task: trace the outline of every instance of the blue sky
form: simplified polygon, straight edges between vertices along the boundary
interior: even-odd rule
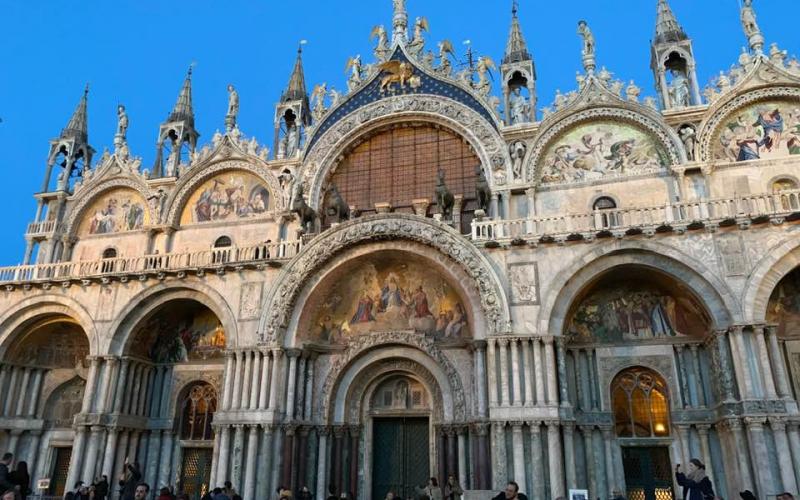
[[[0,223],[4,245],[0,246],[0,266],[17,264],[23,255],[25,225],[34,218],[35,204],[32,195],[40,188],[49,142],[66,123],[88,81],[91,86],[89,101],[89,140],[99,153],[113,142],[117,103],[125,103],[131,122],[128,137],[131,149],[148,167],[154,161],[157,127],[171,109],[188,65],[195,62],[194,103],[201,143],[209,141],[215,130],[223,128],[227,83],[236,85],[241,98],[240,129],[264,143],[271,143],[274,105],[288,79],[299,39],[308,39],[304,57],[308,86],[324,81],[342,90],[345,86],[344,66],[349,56],[360,54],[371,61],[369,34],[374,24],[391,24],[392,0],[217,1],[205,0],[172,4],[151,0],[20,1],[0,0],[2,44],[0,63],[0,175],[0,196],[7,210]],[[536,61],[540,107],[550,103],[556,90],[573,90],[575,71],[581,68],[579,39],[575,33],[577,20],[587,19],[597,38],[598,61],[623,80],[633,79],[650,95],[654,84],[649,67],[649,42],[653,35],[656,0],[578,0],[555,2],[520,0],[520,16],[524,34]],[[511,0],[407,0],[410,16],[426,15],[431,25],[430,42],[449,38],[459,49],[463,40],[470,39],[476,52],[501,60],[509,25]],[[739,22],[739,0],[670,0],[675,13],[694,42],[700,80],[704,83],[734,62],[745,42]],[[756,1],[760,24],[769,44],[775,41],[792,54],[799,54],[797,0]]]

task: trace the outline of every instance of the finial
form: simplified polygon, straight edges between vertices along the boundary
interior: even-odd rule
[[[90,86],[88,81],[85,86],[84,95],[84,97],[88,97],[89,89]]]
[[[753,0],[743,0],[740,15],[742,25],[752,51],[760,54],[763,50],[764,44],[765,43],[763,35],[758,25],[755,11],[753,7]]]
[[[518,10],[518,0],[513,0],[512,3],[512,14],[515,18],[517,16]]]

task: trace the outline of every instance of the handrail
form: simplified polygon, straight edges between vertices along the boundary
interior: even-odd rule
[[[23,282],[57,280],[66,280],[80,278],[99,277],[118,274],[154,273],[183,270],[220,267],[237,264],[285,260],[293,258],[302,248],[302,241],[286,241],[241,247],[216,248],[203,251],[180,253],[154,254],[136,257],[101,259],[89,261],[76,261],[47,264],[41,264],[0,267],[0,282]]]

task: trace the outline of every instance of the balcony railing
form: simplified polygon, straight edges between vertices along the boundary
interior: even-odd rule
[[[493,241],[550,237],[567,237],[571,235],[618,231],[623,233],[627,230],[636,229],[688,226],[699,222],[707,223],[775,216],[786,216],[800,211],[800,190],[787,190],[779,192],[700,201],[672,203],[658,206],[600,210],[582,214],[559,215],[510,220],[473,220],[472,225],[472,239],[476,241]]]
[[[218,248],[204,251],[185,253],[156,254],[127,258],[116,258],[46,264],[27,265],[8,267],[0,267],[0,283],[47,281],[62,281],[129,274],[140,275],[203,269],[221,269],[225,267],[287,260],[292,258],[302,249],[302,241],[290,242],[267,243],[253,246]]]
[[[56,220],[46,220],[44,221],[29,223],[26,234],[29,236],[46,236],[53,233],[55,229],[56,225]]]

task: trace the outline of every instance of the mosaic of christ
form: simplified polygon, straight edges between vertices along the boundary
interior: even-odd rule
[[[428,334],[442,341],[457,341],[470,335],[466,311],[454,288],[437,272],[429,266],[410,259],[404,255],[391,252],[381,252],[362,259],[329,277],[322,289],[317,291],[307,305],[313,318],[309,327],[305,329],[314,341],[336,344],[346,343],[349,337],[374,332],[411,330]]]

